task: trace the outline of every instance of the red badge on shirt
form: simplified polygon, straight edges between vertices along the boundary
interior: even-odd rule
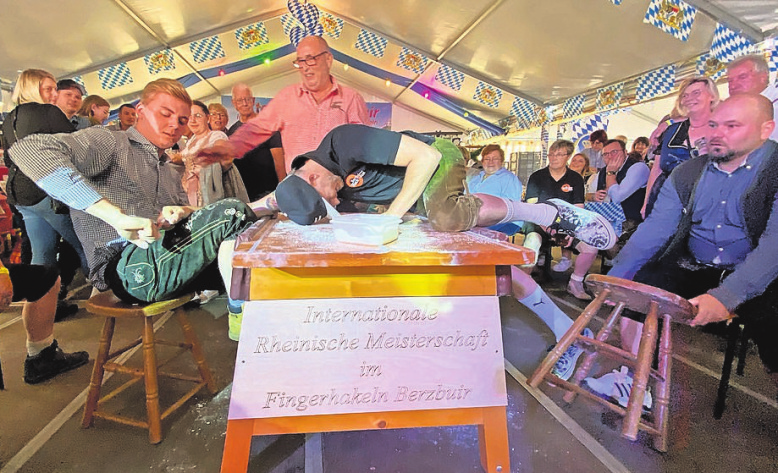
[[[573,187],[566,183],[561,187],[561,189],[562,191],[567,193],[573,191]]]
[[[363,177],[365,173],[364,169],[357,172],[352,174],[351,174],[345,179],[345,183],[347,187],[353,188],[357,188],[362,186],[364,182]]]

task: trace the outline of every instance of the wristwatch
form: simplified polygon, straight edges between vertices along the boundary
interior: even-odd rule
[[[609,176],[615,176],[617,173],[617,171],[608,171],[605,173]]]

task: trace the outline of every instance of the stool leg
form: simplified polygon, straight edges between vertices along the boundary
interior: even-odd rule
[[[741,329],[739,324],[735,323],[731,323],[728,329],[727,345],[718,389],[717,396],[714,406],[714,411],[713,415],[715,419],[721,419],[725,407],[726,399],[733,362],[738,341],[741,337]]]
[[[644,324],[635,369],[632,388],[627,407],[622,430],[622,436],[631,440],[636,440],[641,416],[644,396],[656,347],[658,324],[658,306],[656,302],[652,302]]]
[[[186,342],[192,346],[192,354],[196,362],[201,377],[211,394],[216,394],[217,390],[216,385],[213,379],[212,374],[207,364],[205,357],[198,339],[183,309],[176,310],[178,320],[183,332]]]
[[[656,391],[654,413],[655,411],[655,424],[660,433],[654,440],[654,445],[655,449],[661,452],[666,452],[668,440],[669,400],[671,383],[672,357],[671,317],[665,313],[662,322],[662,331],[659,344],[658,367],[659,378],[656,383]]]
[[[4,390],[5,389],[2,370],[2,365],[0,362],[0,390]]]
[[[153,319],[149,316],[144,317],[143,342],[144,378],[145,386],[147,415],[149,430],[149,441],[153,444],[158,444],[161,440],[161,426],[158,385],[157,364],[155,349],[155,337],[153,329]]]
[[[619,302],[608,317],[605,324],[597,334],[595,338],[598,342],[605,343],[609,337],[618,318],[625,306],[625,302]],[[596,347],[585,354],[582,362],[575,372],[570,382],[578,386],[586,377],[591,369],[597,354]],[[577,395],[576,391],[568,391],[563,398],[565,402],[572,403]]]
[[[115,326],[115,317],[106,317],[100,339],[98,351],[94,364],[92,373],[82,421],[82,427],[85,428],[91,426],[93,422],[93,415],[97,407],[104,375],[104,366],[108,359]]]
[[[528,380],[528,384],[536,389],[540,383],[550,372],[563,353],[575,342],[577,337],[581,332],[590,322],[593,317],[598,311],[608,296],[610,291],[604,290],[591,302],[564,335],[556,345],[554,349],[550,352]]]

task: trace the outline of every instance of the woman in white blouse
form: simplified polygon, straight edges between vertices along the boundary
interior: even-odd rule
[[[188,196],[190,205],[198,207],[211,203],[207,195],[203,195],[201,184],[201,175],[205,169],[192,163],[199,150],[210,147],[218,140],[228,140],[226,134],[220,131],[212,131],[209,127],[209,112],[207,106],[199,101],[193,101],[188,125],[193,134],[187,142],[181,153],[185,166],[185,170],[182,180],[182,185]]]

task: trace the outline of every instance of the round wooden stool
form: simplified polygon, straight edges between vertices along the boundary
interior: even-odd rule
[[[572,402],[578,393],[595,401],[624,417],[622,436],[636,441],[639,428],[654,436],[654,447],[661,452],[667,451],[668,415],[672,354],[671,321],[688,324],[694,317],[696,310],[686,299],[658,288],[618,278],[601,275],[589,275],[586,279],[586,284],[596,295],[595,299],[590,303],[533,374],[527,382],[536,389],[544,378],[568,391],[564,398],[566,402]],[[632,389],[626,409],[600,397],[579,385],[587,377],[597,354],[618,360],[632,369],[634,373]],[[617,346],[606,343],[624,308],[647,314],[642,333],[637,356]],[[580,343],[587,351],[582,361],[569,381],[563,381],[550,372],[563,353],[574,343]],[[602,328],[593,339],[580,335],[606,301],[615,305]],[[655,386],[654,421],[641,420],[643,401],[649,378],[653,378]],[[662,318],[662,330],[659,339],[658,368],[651,369],[657,345],[659,318]]]
[[[150,442],[156,444],[162,440],[161,429],[161,421],[181,406],[205,386],[212,394],[216,394],[216,387],[198,340],[182,306],[191,300],[194,295],[190,294],[175,299],[148,304],[128,304],[117,298],[110,290],[93,296],[87,301],[86,308],[90,313],[106,317],[92,374],[81,427],[85,428],[92,425],[94,416],[125,424],[148,429]],[[147,421],[139,420],[99,410],[103,402],[107,401],[142,379],[145,385]],[[116,317],[143,319],[143,331],[141,337],[124,347],[110,353]],[[158,380],[159,376],[197,383],[194,387],[160,414]],[[155,339],[153,327],[153,316],[164,314],[173,310],[182,329],[185,342],[170,342]],[[199,376],[159,372],[158,368],[187,351],[191,351],[199,371]],[[143,343],[143,368],[128,367],[109,361]],[[100,393],[105,371],[129,375],[133,378],[101,398]],[[158,344],[180,347],[172,357],[158,364],[155,347]]]

